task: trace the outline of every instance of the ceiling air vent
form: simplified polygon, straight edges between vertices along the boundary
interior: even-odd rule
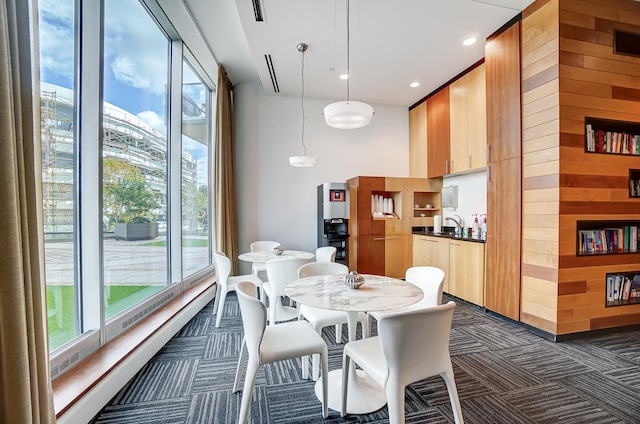
[[[265,57],[266,63],[269,73],[274,91],[275,93],[279,93],[280,92],[278,83],[271,55],[267,54]]]
[[[256,22],[263,22],[264,20],[263,14],[262,11],[262,5],[260,0],[252,0],[252,1],[254,12]]]
[[[614,53],[619,54],[628,55],[636,57],[640,57],[640,34],[622,31],[618,30],[614,30]]]

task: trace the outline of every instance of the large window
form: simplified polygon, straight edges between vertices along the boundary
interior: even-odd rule
[[[168,301],[202,276],[212,272],[210,174],[213,82],[190,55],[173,27],[152,0],[104,0],[102,4],[94,0],[39,0],[43,201],[45,224],[45,263],[50,350],[76,360],[109,340]],[[84,345],[74,352],[74,346]]]

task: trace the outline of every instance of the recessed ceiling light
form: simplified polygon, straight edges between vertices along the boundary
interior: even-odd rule
[[[342,80],[345,80],[349,78],[349,75],[345,73],[346,74],[342,74],[338,77]]]
[[[463,41],[463,45],[468,46],[475,44],[477,40],[475,37],[472,37],[468,38]]]
[[[420,82],[412,82],[410,85],[410,87],[415,88],[419,86],[420,86]]]

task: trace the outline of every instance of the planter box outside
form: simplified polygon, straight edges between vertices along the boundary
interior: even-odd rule
[[[116,240],[124,239],[125,240],[146,240],[155,239],[158,235],[158,223],[116,223],[115,225],[114,236]]]

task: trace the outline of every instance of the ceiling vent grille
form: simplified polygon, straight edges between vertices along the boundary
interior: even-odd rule
[[[272,84],[274,92],[279,93],[280,92],[279,87],[271,55],[267,54],[265,57],[267,68],[268,69]]]
[[[260,1],[261,0],[252,0],[253,7],[254,11],[255,21],[258,22],[264,22],[264,19],[262,9],[262,5]]]

